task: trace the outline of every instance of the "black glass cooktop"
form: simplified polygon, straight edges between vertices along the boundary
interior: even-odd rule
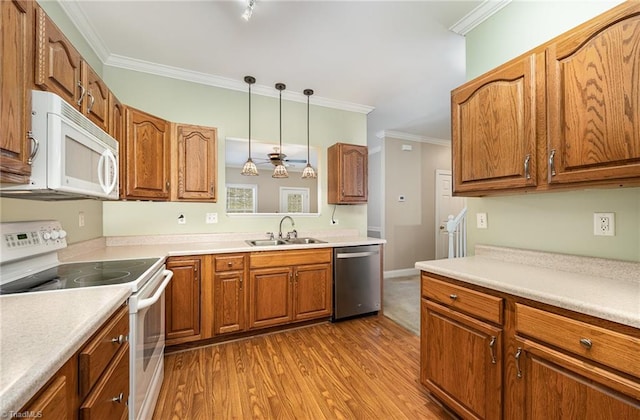
[[[29,292],[86,287],[127,283],[136,280],[159,260],[157,258],[150,258],[146,259],[140,259],[108,261],[62,264],[52,268],[24,277],[0,286],[0,295]]]

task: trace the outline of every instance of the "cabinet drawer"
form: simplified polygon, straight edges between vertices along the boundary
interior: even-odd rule
[[[328,263],[332,261],[333,248],[321,248],[319,249],[302,250],[280,251],[269,251],[252,253],[250,257],[250,268],[265,268],[291,266],[309,264]]]
[[[129,346],[126,342],[107,369],[105,373],[100,379],[93,390],[84,402],[80,408],[80,419],[85,420],[118,419],[123,418],[124,414],[128,409],[127,403],[129,395]]]
[[[79,355],[79,389],[81,398],[87,395],[114,356],[122,347],[126,345],[128,340],[129,324],[128,307],[125,306],[118,311],[105,325],[98,333],[81,351]]]
[[[640,377],[640,338],[637,338],[563,316],[536,309],[520,304],[516,304],[516,331],[520,333],[550,344],[629,374]]]
[[[482,319],[499,324],[503,324],[503,299],[490,295],[438,280],[422,274],[422,296]]]
[[[242,270],[244,267],[244,255],[229,255],[227,256],[217,256],[214,258],[215,270],[217,272],[231,271]]]

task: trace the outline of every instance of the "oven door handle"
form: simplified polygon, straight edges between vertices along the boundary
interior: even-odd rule
[[[166,277],[162,283],[156,291],[153,296],[149,298],[140,300],[137,305],[137,310],[139,311],[148,307],[156,303],[160,298],[165,289],[173,276],[173,272],[169,270],[163,270],[162,274]]]

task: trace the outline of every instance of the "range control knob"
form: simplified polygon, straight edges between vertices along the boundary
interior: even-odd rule
[[[46,231],[44,232],[43,233],[43,238],[46,240],[50,240],[52,237],[51,233]]]
[[[55,240],[59,238],[59,231],[55,230],[53,230],[50,235],[51,237],[51,239]]]
[[[66,238],[67,234],[68,233],[64,230],[60,230],[59,233],[59,238],[62,239]]]

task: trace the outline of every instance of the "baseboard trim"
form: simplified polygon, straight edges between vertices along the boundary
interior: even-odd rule
[[[419,274],[419,270],[414,268],[409,268],[411,269],[402,269],[396,270],[384,271],[384,278],[392,278],[410,276],[417,275]]]

